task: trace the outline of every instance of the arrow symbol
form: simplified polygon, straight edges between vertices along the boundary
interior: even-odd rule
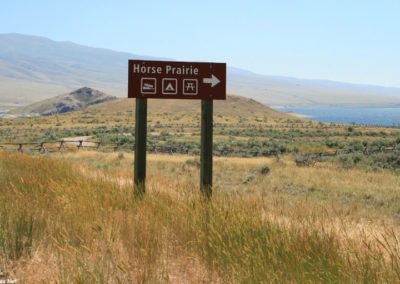
[[[220,81],[217,77],[216,78],[213,74],[211,78],[203,78],[203,83],[207,84],[211,84],[211,87],[213,87],[217,85],[217,84],[221,82]]]

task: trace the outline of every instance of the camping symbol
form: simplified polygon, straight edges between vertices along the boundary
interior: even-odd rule
[[[162,81],[162,94],[167,95],[177,95],[177,79],[171,78],[164,78]]]

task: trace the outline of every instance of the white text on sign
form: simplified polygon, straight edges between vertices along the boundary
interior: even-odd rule
[[[183,65],[179,67],[175,67],[170,65],[166,65],[164,71],[164,68],[159,66],[143,66],[139,64],[133,64],[133,73],[140,74],[153,74],[180,75],[198,75],[199,73],[199,69],[190,65],[191,66],[187,66]]]

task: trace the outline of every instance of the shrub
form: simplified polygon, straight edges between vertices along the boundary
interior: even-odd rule
[[[259,170],[260,174],[265,175],[269,174],[270,172],[270,167],[267,165],[265,165],[261,167],[260,168]]]

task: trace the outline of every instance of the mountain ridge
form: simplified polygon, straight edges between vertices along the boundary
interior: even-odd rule
[[[56,41],[43,37],[14,34],[0,34],[0,110],[30,103],[51,97],[58,93],[65,93],[85,85],[119,97],[127,97],[127,64],[129,59],[158,60],[167,60],[162,58],[138,55],[101,48],[90,47],[70,42],[64,42]],[[326,106],[375,106],[379,107],[390,106],[400,107],[400,88],[385,87],[346,83],[324,80],[315,80],[257,74],[250,71],[233,67],[228,64],[227,75],[227,93],[236,94],[251,98],[270,106],[308,107]]]

